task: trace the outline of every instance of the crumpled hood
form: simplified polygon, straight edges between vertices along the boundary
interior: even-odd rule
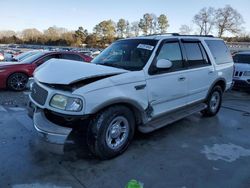
[[[106,66],[87,63],[76,61],[69,60],[55,59],[51,59],[36,69],[35,73],[34,74],[35,79],[39,81],[40,82],[50,84],[61,84],[66,85],[70,84],[90,78],[92,78],[102,76],[114,75],[124,73],[129,71],[121,69]]]

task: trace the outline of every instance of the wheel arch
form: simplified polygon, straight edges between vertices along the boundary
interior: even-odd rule
[[[97,113],[106,109],[112,106],[115,106],[120,105],[125,106],[130,109],[133,113],[137,125],[142,123],[144,122],[146,118],[146,114],[144,109],[143,108],[138,102],[128,99],[118,99],[114,100],[108,101],[104,103],[103,104],[96,107],[89,113],[93,114],[97,114]]]
[[[207,100],[207,98],[214,87],[218,85],[219,86],[221,87],[223,93],[226,89],[226,80],[223,78],[219,78],[217,79],[216,79],[210,87],[207,94],[206,98]]]

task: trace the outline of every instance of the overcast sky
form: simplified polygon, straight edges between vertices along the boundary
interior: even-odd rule
[[[120,18],[124,18],[130,22],[139,20],[143,15],[145,13],[153,13],[157,15],[164,14],[168,15],[170,27],[167,32],[178,32],[181,25],[183,24],[192,25],[192,21],[193,17],[201,8],[211,6],[216,8],[223,7],[228,4],[239,11],[242,15],[245,21],[244,26],[249,33],[250,29],[250,15],[249,11],[250,7],[250,0],[173,0],[121,0],[123,1],[115,0],[93,0],[95,1],[87,0],[0,0],[0,30],[11,30],[20,31],[25,28],[36,28],[42,31],[43,30],[55,25],[59,27],[64,27],[70,30],[76,30],[78,26],[82,26],[92,32],[93,27],[102,20],[109,19],[116,21]]]

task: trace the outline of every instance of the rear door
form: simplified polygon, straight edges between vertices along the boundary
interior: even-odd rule
[[[201,100],[205,99],[208,91],[214,80],[216,76],[215,70],[208,57],[203,45],[200,40],[196,39],[181,39],[182,43],[185,53],[184,52],[185,56],[186,61],[185,61],[188,67],[186,74],[188,82],[187,84],[188,96],[188,104],[194,103]]]

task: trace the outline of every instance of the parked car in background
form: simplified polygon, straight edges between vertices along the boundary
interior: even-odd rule
[[[4,61],[5,57],[4,56],[4,51],[1,51],[0,49],[0,61]]]
[[[34,50],[30,51],[24,52],[13,57],[13,61],[22,61],[22,60],[31,56],[35,54],[41,52],[38,50]]]
[[[100,54],[102,52],[100,51],[95,51],[91,53],[91,57],[94,58]]]
[[[234,70],[233,85],[233,89],[241,89],[245,90],[250,91],[250,52],[238,52],[233,55],[234,64],[235,72]]]
[[[220,111],[223,93],[231,87],[233,74],[233,60],[229,50],[223,40],[217,38],[205,36],[184,36],[176,34],[170,35],[159,35],[120,40],[115,42],[107,48],[89,64],[85,63],[70,62],[63,60],[51,60],[36,71],[34,75],[35,81],[32,86],[30,97],[31,116],[33,116],[34,125],[39,134],[49,142],[63,144],[72,130],[78,126],[87,126],[87,143],[91,152],[102,159],[108,159],[116,156],[124,152],[132,140],[136,130],[147,133],[163,127],[189,115],[200,112],[205,116],[214,116]],[[54,73],[59,68],[65,70]]]
[[[0,89],[2,89],[7,88],[16,91],[21,91],[25,89],[29,77],[32,77],[34,70],[39,66],[50,59],[54,58],[61,59],[66,59],[85,62],[89,62],[90,58],[86,56],[76,52],[69,52],[63,51],[53,52],[39,51],[39,52],[27,58],[26,58],[19,62],[4,62],[0,63]]]

